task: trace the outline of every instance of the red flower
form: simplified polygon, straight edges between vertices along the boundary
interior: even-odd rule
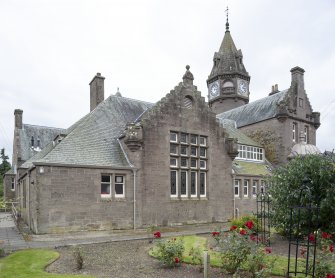
[[[160,238],[161,237],[161,233],[158,231],[153,234],[155,238]]]
[[[213,233],[212,231],[212,235],[213,237],[221,235],[220,234],[220,232],[218,232],[214,231]]]
[[[324,232],[322,232],[322,238],[327,239],[328,237],[328,233]]]
[[[327,278],[335,278],[335,274],[327,274]]]
[[[309,237],[309,241],[310,241],[314,242],[315,240],[315,235],[314,234],[310,234]]]
[[[251,234],[250,236],[250,240],[255,241],[256,237],[255,239],[255,235]]]
[[[330,245],[329,247],[329,251],[333,253],[334,251],[334,245]]]
[[[265,249],[266,253],[271,253],[272,251],[272,249],[270,247],[266,247]]]
[[[246,235],[247,234],[246,230],[245,230],[241,228],[239,233],[242,235]]]
[[[234,225],[232,227],[231,225],[230,231],[232,231],[238,228],[236,227],[238,226]]]
[[[253,228],[254,224],[252,220],[250,220],[246,222],[245,225],[247,227],[251,230]]]
[[[176,264],[180,263],[180,259],[177,257],[176,256],[175,261]]]

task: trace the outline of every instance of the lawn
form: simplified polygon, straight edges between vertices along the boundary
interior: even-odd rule
[[[53,274],[45,272],[45,268],[59,257],[59,253],[55,251],[46,249],[27,249],[29,250],[18,251],[4,258],[0,259],[0,277],[13,278],[93,278],[93,276],[75,275],[67,275]]]

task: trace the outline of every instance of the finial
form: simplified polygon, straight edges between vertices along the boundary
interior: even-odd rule
[[[227,19],[226,20],[226,31],[230,32],[229,31],[229,22],[228,18],[229,14],[229,9],[227,5],[226,11],[225,9]]]
[[[186,69],[189,70],[190,68],[190,66],[188,65],[186,65]]]
[[[119,87],[117,87],[117,91],[115,95],[115,96],[119,97],[123,97],[122,96],[119,90]]]
[[[186,72],[183,77],[183,81],[184,85],[193,85],[193,81],[194,79],[193,74],[189,71],[190,67],[189,65],[186,65]]]

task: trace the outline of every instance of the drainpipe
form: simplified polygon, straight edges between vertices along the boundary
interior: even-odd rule
[[[132,169],[133,173],[133,228],[135,231],[136,227],[136,184],[137,180],[136,179],[137,173],[137,169]]]
[[[232,178],[233,194],[233,217],[235,220],[236,216],[236,208],[235,193],[235,176],[236,175],[232,174]]]

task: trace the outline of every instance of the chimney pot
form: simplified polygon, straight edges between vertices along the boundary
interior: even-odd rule
[[[14,111],[15,127],[15,128],[22,129],[23,125],[23,110],[19,109],[15,109]]]

